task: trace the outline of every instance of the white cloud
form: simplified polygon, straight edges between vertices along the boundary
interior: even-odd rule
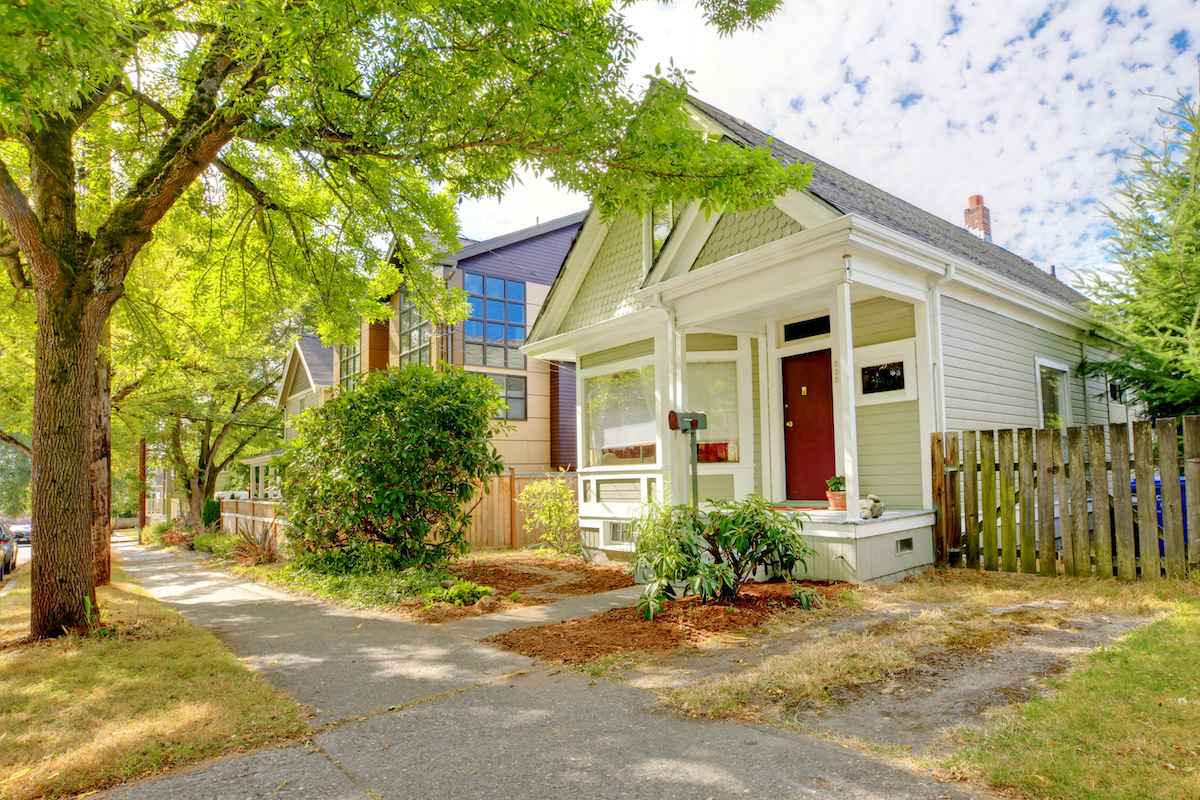
[[[642,76],[670,59],[695,71],[693,79],[699,97],[799,148],[958,225],[969,196],[982,193],[991,211],[994,241],[1046,268],[1051,264],[1076,270],[1101,266],[1104,225],[1096,204],[1109,201],[1118,168],[1117,154],[1159,137],[1154,120],[1166,97],[1195,92],[1200,51],[1200,8],[1191,0],[1038,2],[1023,0],[1004,2],[791,2],[760,31],[722,39],[704,26],[693,4],[638,4],[628,14],[643,39],[633,73]],[[540,181],[532,181],[499,203],[463,205],[464,232],[471,237],[491,236],[584,207],[582,199],[557,193]]]

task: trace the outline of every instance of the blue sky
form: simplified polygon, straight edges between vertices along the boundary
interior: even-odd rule
[[[1121,155],[1161,137],[1155,121],[1178,93],[1196,94],[1200,53],[1200,4],[1190,0],[1015,2],[806,2],[790,2],[762,31],[721,39],[702,25],[693,3],[643,3],[630,9],[628,16],[643,38],[633,75],[643,75],[669,60],[695,71],[693,82],[699,97],[803,150],[939,216],[961,225],[968,196],[982,194],[991,214],[994,241],[1047,269],[1054,263],[1066,274],[1102,266],[1104,225],[1097,203],[1111,203]],[[464,203],[460,212],[464,233],[474,238],[493,236],[586,207],[586,200],[559,192],[543,181],[530,179],[500,202]]]

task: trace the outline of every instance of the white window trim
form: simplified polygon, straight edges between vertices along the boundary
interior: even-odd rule
[[[1063,372],[1065,388],[1063,400],[1063,419],[1064,427],[1069,427],[1072,421],[1071,374],[1071,368],[1065,363],[1041,357],[1035,357],[1034,381],[1036,401],[1035,411],[1038,428],[1046,428],[1043,417],[1044,409],[1042,398],[1041,379],[1041,368],[1045,367]]]
[[[916,337],[854,348],[853,352],[855,401],[856,407],[898,402],[914,401],[919,398],[917,375]],[[904,388],[892,391],[864,394],[862,387],[862,369],[890,363],[900,360],[903,364]]]
[[[735,363],[737,367],[739,462],[700,463],[698,467],[701,474],[728,474],[748,470],[751,474],[751,486],[754,466],[753,443],[754,439],[752,383],[749,336],[738,335],[738,350],[702,351],[686,351],[686,364],[724,361]]]
[[[588,450],[587,443],[589,421],[586,412],[586,383],[587,379],[603,375],[651,366],[655,368],[655,396],[652,401],[657,408],[660,404],[658,397],[659,366],[655,355],[646,355],[607,363],[584,369],[576,368],[578,420],[577,435],[580,462],[585,462]],[[577,472],[600,473],[622,471],[633,471],[646,472],[661,471],[663,463],[662,451],[664,444],[657,432],[661,425],[662,419],[656,419],[655,461],[651,463],[619,465],[585,466],[581,465],[577,468]]]

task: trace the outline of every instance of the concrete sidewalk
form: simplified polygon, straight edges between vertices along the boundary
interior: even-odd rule
[[[966,798],[978,795],[938,783],[863,754],[789,732],[739,723],[695,720],[659,709],[652,693],[574,673],[529,668],[532,662],[449,632],[377,614],[349,611],[279,593],[162,553],[123,543],[115,548],[127,573],[191,620],[213,630],[238,655],[300,701],[319,709],[319,721],[338,721],[307,744],[230,757],[106,792],[96,798],[197,800],[270,797],[285,800],[507,798],[597,800],[612,798],[693,799],[747,797],[902,799]]]
[[[381,613],[347,609],[281,592],[161,551],[114,540],[113,551],[123,570],[155,597],[183,614],[189,621],[213,632],[243,661],[314,711],[313,726],[396,706],[480,683],[534,666],[531,659],[483,645],[457,635]]]

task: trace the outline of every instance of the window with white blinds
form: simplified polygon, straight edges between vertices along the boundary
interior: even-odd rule
[[[656,459],[657,428],[655,403],[654,366],[646,366],[641,368],[610,373],[586,379],[585,390],[588,461],[588,466],[607,466],[654,463]]]
[[[716,361],[712,362],[689,362],[687,366],[688,400],[688,410],[706,414],[707,429],[698,431],[698,460],[703,463],[739,462],[739,424],[737,382],[737,363],[733,361]]]

